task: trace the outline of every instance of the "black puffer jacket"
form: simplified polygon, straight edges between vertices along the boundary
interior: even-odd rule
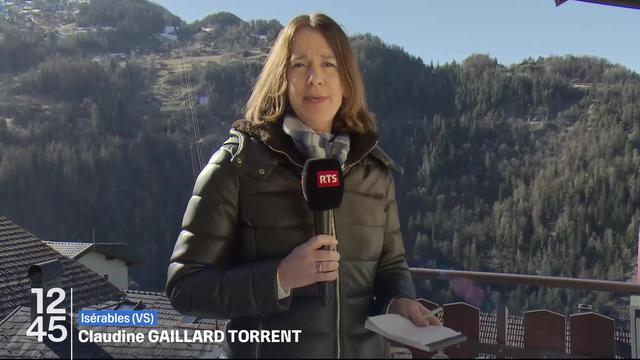
[[[389,169],[397,167],[377,146],[377,134],[351,135],[351,147],[345,166],[345,191],[341,207],[335,211],[336,231],[341,257],[336,299],[330,307],[321,307],[317,284],[292,290],[292,296],[278,301],[276,275],[277,263],[292,250],[313,236],[313,217],[303,198],[300,179],[304,159],[295,147],[290,137],[282,131],[282,120],[272,123],[256,125],[241,119],[234,124],[230,139],[213,156],[198,178],[183,218],[182,231],[177,240],[168,270],[167,292],[174,307],[185,314],[232,319],[228,327],[236,329],[302,329],[299,343],[231,343],[234,357],[385,357],[383,339],[363,327],[367,316],[380,311],[394,297],[415,298],[415,291],[407,265],[400,230],[393,178]]]

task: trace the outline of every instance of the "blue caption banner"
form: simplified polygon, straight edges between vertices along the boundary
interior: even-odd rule
[[[80,310],[78,313],[78,326],[153,326],[157,325],[158,316],[157,315],[157,310]]]

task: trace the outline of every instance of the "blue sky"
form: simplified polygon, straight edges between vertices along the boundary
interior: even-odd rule
[[[527,57],[573,54],[598,56],[640,72],[640,49],[638,37],[640,33],[640,10],[606,6],[570,0],[557,8],[553,0],[399,0],[391,1],[335,0],[314,1],[299,0],[152,0],[189,22],[219,11],[230,11],[244,20],[259,19],[276,19],[284,25],[295,15],[314,12],[324,12],[341,24],[348,34],[369,32],[378,36],[388,43],[402,46],[408,53],[420,57],[425,62],[443,63],[462,60],[472,53],[485,53],[497,58],[500,63],[507,65],[518,62]]]

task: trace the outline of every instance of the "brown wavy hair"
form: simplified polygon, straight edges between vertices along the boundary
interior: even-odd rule
[[[281,30],[272,48],[254,87],[245,107],[245,118],[255,124],[277,121],[286,112],[293,111],[288,102],[287,87],[288,89],[287,72],[292,50],[293,37],[300,28],[309,27],[320,32],[324,37],[334,52],[338,63],[337,67],[344,91],[344,97],[333,122],[333,131],[340,131],[362,133],[376,131],[375,117],[366,106],[364,87],[361,74],[347,36],[339,25],[327,15],[316,13],[308,15],[300,15],[291,20],[288,25]]]

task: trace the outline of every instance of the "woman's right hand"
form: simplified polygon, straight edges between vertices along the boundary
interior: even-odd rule
[[[332,249],[335,249],[338,243],[335,237],[327,235],[316,235],[290,252],[279,264],[277,270],[281,288],[287,290],[302,287],[322,281],[332,281],[336,279],[338,275],[338,271],[340,255],[337,251],[319,249],[323,246],[327,246]]]

